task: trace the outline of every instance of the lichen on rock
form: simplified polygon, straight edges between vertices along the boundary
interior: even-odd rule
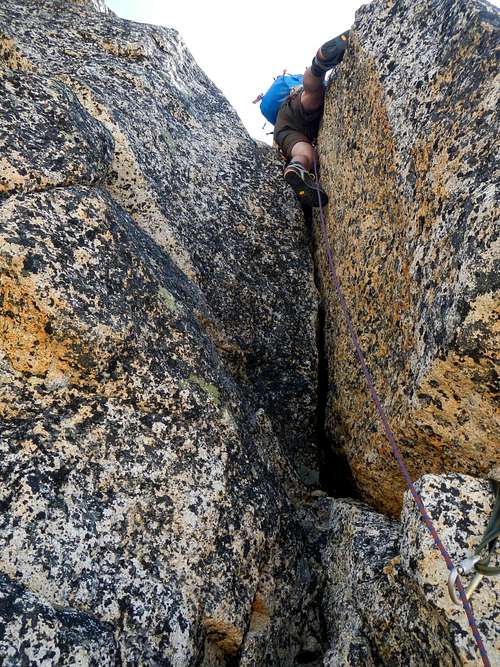
[[[69,609],[53,608],[35,595],[27,591],[20,585],[12,582],[5,575],[0,575],[0,625],[2,629],[2,635],[0,639],[0,654],[2,658],[2,665],[9,667],[21,664],[39,665],[60,664],[97,664],[110,667],[116,664],[118,653],[111,625],[97,622],[91,615]],[[19,637],[27,639],[29,635],[29,629],[36,629],[37,640],[26,643],[22,649],[19,645]]]
[[[499,24],[498,11],[486,2],[449,0],[443,2],[393,0],[372,2],[358,11],[346,57],[330,82],[320,140],[323,181],[334,196],[328,210],[329,231],[340,276],[367,361],[391,423],[414,479],[425,473],[460,472],[484,476],[498,458],[499,427],[495,385],[498,368],[498,213],[494,182],[498,120],[498,72],[495,59]],[[327,335],[331,387],[328,423],[334,444],[346,454],[362,496],[377,507],[397,515],[401,507],[404,484],[389,451],[327,277],[326,261],[319,253],[324,289],[328,292]]]
[[[110,135],[80,104],[71,90],[53,78],[9,69],[0,71],[0,112],[2,119],[0,138],[2,153],[0,160],[0,193],[10,192],[43,190],[54,187],[78,183],[91,185],[103,179],[110,165],[113,153],[113,143]]]
[[[314,323],[317,302],[307,238],[299,211],[283,185],[277,155],[252,141],[226,100],[199,69],[175,30],[135,24],[95,10],[95,2],[7,2],[0,9],[2,44],[0,243],[0,561],[2,608],[0,650],[12,663],[104,664],[229,665],[237,654],[242,664],[292,664],[315,616],[311,604],[311,571],[303,550],[303,534],[292,506],[318,478],[315,434],[316,354]]]
[[[376,512],[359,501],[323,499],[317,505],[318,538],[328,544],[322,553],[324,578],[322,605],[326,620],[329,647],[326,652],[324,664],[333,667],[344,665],[429,665],[480,665],[481,661],[462,608],[453,605],[447,590],[448,572],[446,564],[434,546],[412,497],[408,491],[400,523]],[[424,503],[434,518],[435,526],[454,562],[459,563],[480,540],[495,501],[488,482],[458,475],[443,476],[424,476],[417,485]],[[500,595],[494,580],[485,578],[474,595],[473,604],[482,637],[492,665],[497,665],[500,652],[500,638],[498,632],[498,613]]]
[[[4,0],[0,8],[0,537],[0,663],[205,666],[476,665],[478,657],[462,611],[446,598],[446,572],[409,496],[403,501],[403,485],[378,426],[327,283],[324,250],[316,248],[317,278],[325,304],[329,381],[318,380],[318,340],[323,334],[310,247],[312,236],[283,181],[277,153],[249,137],[233,109],[199,68],[176,31],[124,21],[106,10],[101,0]],[[494,245],[495,193],[488,176],[493,164],[496,81],[491,52],[498,34],[498,12],[482,1],[377,0],[359,10],[345,60],[330,81],[320,143],[323,181],[331,196],[327,216],[340,274],[371,369],[410,468],[426,504],[454,560],[458,561],[477,543],[493,504],[488,482],[450,470],[483,476],[496,462],[493,392],[497,302]],[[318,488],[321,433],[316,432],[323,384],[328,384],[327,426],[334,446],[346,455],[364,501],[330,498]],[[474,605],[489,653],[497,651],[498,590],[486,580],[475,594]]]

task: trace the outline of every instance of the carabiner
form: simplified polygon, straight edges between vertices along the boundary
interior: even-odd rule
[[[456,582],[458,575],[462,576],[469,573],[475,569],[475,564],[481,560],[481,556],[475,555],[461,561],[459,565],[453,568],[448,578],[448,588],[450,597],[455,605],[461,605],[461,601],[457,595]],[[470,598],[478,586],[483,577],[484,576],[477,572],[465,590],[466,595],[468,599]]]

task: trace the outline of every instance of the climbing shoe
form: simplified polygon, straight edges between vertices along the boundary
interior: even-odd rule
[[[328,202],[328,197],[317,181],[314,174],[308,172],[302,164],[296,160],[292,160],[284,170],[284,179],[291,187],[302,204],[314,207],[319,207],[318,194],[322,204],[324,207]]]
[[[315,76],[320,77],[324,76],[325,72],[337,65],[342,61],[346,48],[349,34],[349,30],[339,36],[327,42],[321,46],[313,60],[311,66],[311,71]]]

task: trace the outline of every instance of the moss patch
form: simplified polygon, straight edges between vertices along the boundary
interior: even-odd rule
[[[161,300],[167,307],[171,312],[175,313],[177,310],[177,305],[175,299],[171,293],[164,287],[160,287],[158,291],[158,295]]]
[[[220,408],[220,393],[217,387],[214,385],[205,381],[204,379],[194,374],[190,374],[188,378],[188,382],[194,383],[204,390],[210,397],[215,405]]]

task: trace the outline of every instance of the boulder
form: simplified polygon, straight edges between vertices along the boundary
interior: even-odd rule
[[[319,144],[323,183],[331,196],[326,219],[339,276],[376,386],[414,480],[426,473],[458,472],[484,477],[498,459],[499,427],[495,385],[498,367],[498,221],[494,180],[498,123],[498,73],[496,54],[500,21],[498,9],[480,0],[376,0],[358,10],[343,63],[336,70],[329,85]],[[346,456],[363,499],[380,510],[398,516],[405,488],[370,398],[328,276],[324,250],[317,249],[326,304],[327,352],[329,371],[327,425],[334,447]]]
[[[318,480],[318,457],[315,437],[317,366],[315,331],[317,304],[308,237],[299,211],[283,182],[277,154],[250,138],[226,100],[200,70],[175,31],[131,23],[95,10],[94,4],[6,0],[0,8],[0,163],[0,654],[13,664],[59,664],[188,665],[261,664],[290,665],[310,640],[312,576],[294,506]]]
[[[442,666],[478,666],[483,664],[471,633],[463,607],[452,604],[447,588],[448,572],[446,564],[421,519],[413,497],[407,492],[400,522],[380,514],[361,502],[347,499],[321,499],[316,506],[318,539],[327,545],[322,551],[323,591],[321,606],[328,636],[324,664],[330,667],[364,667],[379,665],[407,665],[411,667],[434,664]],[[424,476],[416,485],[445,546],[456,564],[465,558],[480,541],[492,511],[495,498],[487,481],[454,474],[443,476]],[[492,665],[500,665],[500,636],[498,631],[500,592],[493,578],[484,578],[472,598],[473,606],[480,632]],[[466,586],[471,578],[464,578]]]

